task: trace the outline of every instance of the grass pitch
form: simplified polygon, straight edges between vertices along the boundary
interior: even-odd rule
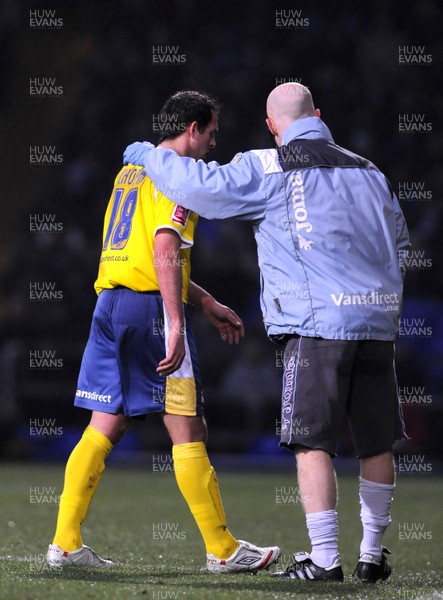
[[[365,586],[352,578],[361,534],[356,477],[339,476],[340,547],[345,575],[344,583],[293,582],[270,579],[268,572],[254,575],[210,575],[204,570],[205,552],[198,530],[176,486],[173,473],[118,468],[112,465],[107,468],[83,529],[83,540],[102,556],[114,558],[118,565],[111,571],[67,569],[61,572],[48,567],[44,561],[45,551],[54,531],[58,498],[62,488],[63,465],[40,466],[15,464],[0,465],[1,495],[0,531],[0,598],[6,600],[146,599],[151,600],[268,600],[294,598],[305,600],[416,599],[443,600],[443,557],[442,480],[435,476],[399,477],[393,508],[393,521],[384,540],[392,552],[391,562],[394,571],[389,581]],[[262,545],[279,544],[283,551],[280,568],[291,562],[290,552],[309,549],[303,514],[298,498],[294,473],[228,473],[219,470],[218,476],[230,530],[235,536]]]

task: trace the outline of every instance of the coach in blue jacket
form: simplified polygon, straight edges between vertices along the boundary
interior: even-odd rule
[[[408,232],[399,204],[385,176],[371,162],[335,144],[307,88],[297,83],[287,83],[274,88],[267,100],[267,125],[276,142],[277,149],[254,150],[237,154],[229,164],[221,165],[180,157],[173,151],[135,142],[125,151],[124,162],[143,165],[155,185],[174,198],[180,193],[180,204],[209,219],[237,218],[253,221],[261,276],[261,306],[268,337],[285,346],[282,397],[281,444],[294,450],[297,460],[298,482],[312,548],[310,553],[297,552],[294,564],[274,576],[308,580],[344,579],[338,547],[337,492],[333,460],[343,417],[348,416],[361,466],[359,489],[363,532],[356,574],[364,582],[388,578],[391,571],[381,539],[389,522],[395,475],[392,447],[395,441],[405,436],[398,397],[394,365],[394,340],[399,326],[403,287],[402,256],[409,248]]]

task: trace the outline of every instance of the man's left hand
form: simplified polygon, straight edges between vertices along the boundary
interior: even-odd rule
[[[139,166],[143,166],[143,158],[146,153],[155,147],[154,145],[149,142],[135,142],[126,147],[123,156],[123,164],[127,164],[130,163]]]

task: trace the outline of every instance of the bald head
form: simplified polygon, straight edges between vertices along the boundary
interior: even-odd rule
[[[285,83],[276,87],[269,95],[267,101],[267,115],[279,119],[282,117],[286,117],[292,121],[301,118],[309,116],[314,116],[314,106],[311,94],[308,88],[298,83],[293,82],[289,83]]]
[[[315,109],[311,94],[308,88],[298,83],[292,82],[276,86],[268,96],[266,108],[268,119],[268,127],[276,136],[278,144],[284,130],[289,124],[298,119],[311,116],[319,116],[319,111]]]

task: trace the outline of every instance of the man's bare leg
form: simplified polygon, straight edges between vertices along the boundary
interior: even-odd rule
[[[312,546],[310,555],[314,564],[322,568],[329,568],[339,556],[338,547],[338,522],[336,510],[337,494],[337,485],[335,471],[333,467],[331,456],[326,452],[322,450],[303,448],[297,448],[295,452],[297,465],[299,492],[305,513],[308,531]]]

